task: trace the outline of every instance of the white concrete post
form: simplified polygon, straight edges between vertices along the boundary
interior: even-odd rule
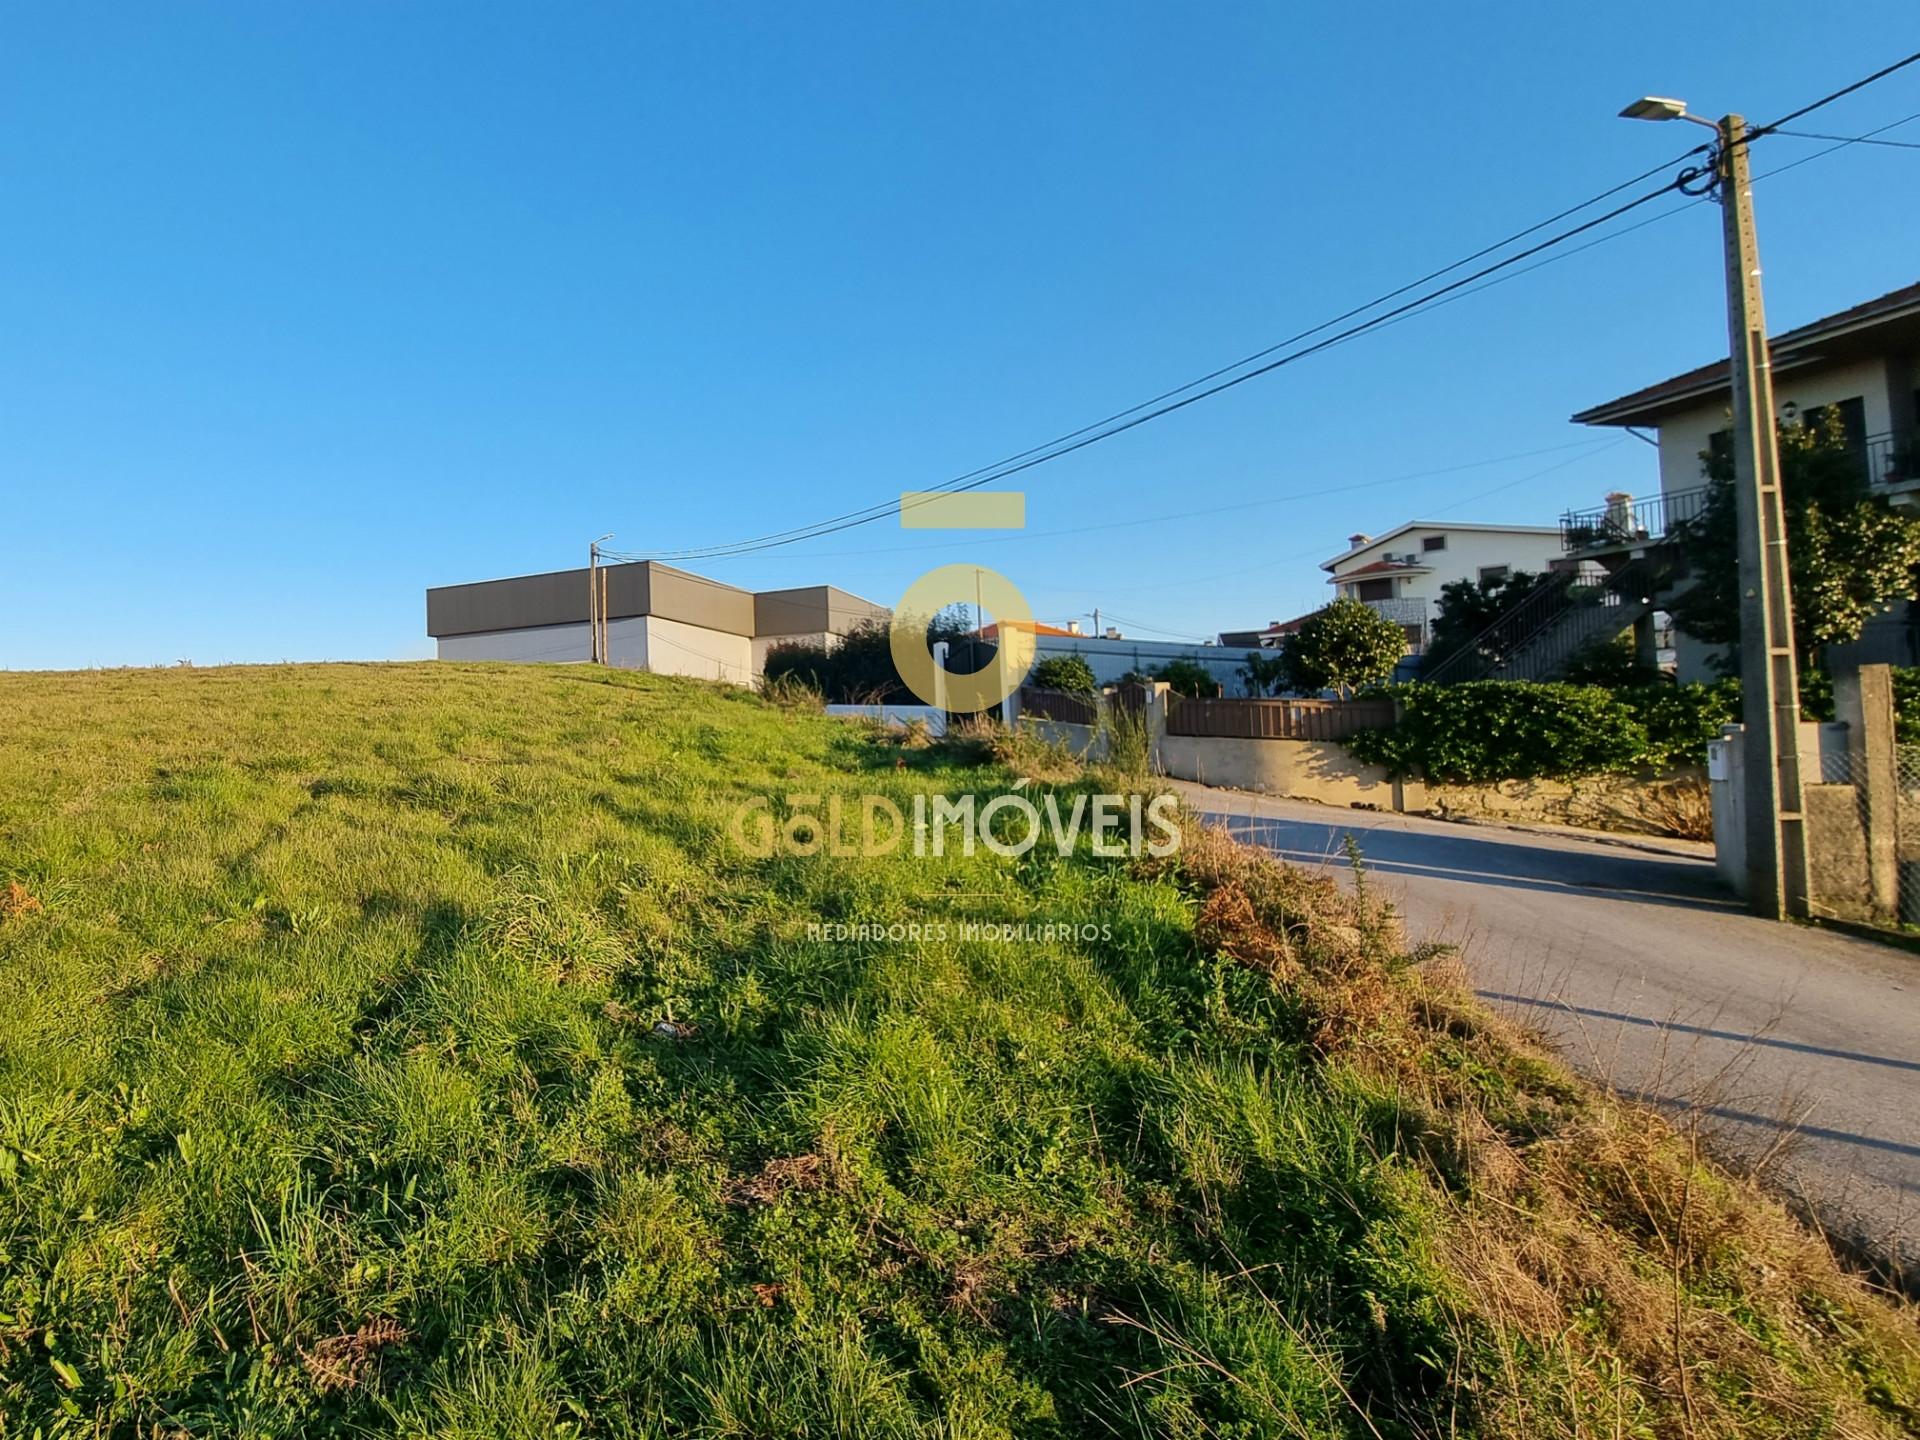
[[[1149,682],[1144,716],[1149,742],[1149,768],[1151,773],[1165,774],[1164,752],[1167,730],[1170,686],[1165,682]]]
[[[932,648],[934,663],[933,700],[934,708],[941,712],[943,716],[947,716],[947,665],[949,649],[948,641],[935,642]]]

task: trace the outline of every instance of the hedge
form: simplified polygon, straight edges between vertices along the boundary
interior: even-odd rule
[[[1484,681],[1442,687],[1415,682],[1378,691],[1401,702],[1401,718],[1394,726],[1357,733],[1346,743],[1357,758],[1386,766],[1398,775],[1417,772],[1433,780],[1475,783],[1537,778],[1567,779],[1592,774],[1704,764],[1708,743],[1718,737],[1724,725],[1740,721],[1741,693],[1737,678],[1707,684],[1658,682],[1612,689],[1582,684]],[[1893,668],[1897,743],[1920,744],[1920,667]],[[1832,679],[1819,669],[1801,672],[1801,712],[1806,719],[1833,719]]]
[[[1430,780],[1481,783],[1512,779],[1565,778],[1703,762],[1707,744],[1738,711],[1737,689],[1728,685],[1647,685],[1612,691],[1598,686],[1484,680],[1445,687],[1415,683],[1394,687],[1389,692],[1401,705],[1400,719],[1392,726],[1356,733],[1347,744],[1358,758],[1402,774],[1418,771]]]

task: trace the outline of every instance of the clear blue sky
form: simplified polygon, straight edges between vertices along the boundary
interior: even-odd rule
[[[595,534],[635,550],[704,544],[783,528],[945,479],[1105,414],[1332,314],[1678,152],[1694,132],[1612,119],[1622,102],[1649,90],[1766,120],[1917,47],[1911,0],[1832,6],[1687,4],[1404,6],[1391,18],[1355,5],[493,5],[444,3],[16,6],[0,56],[0,424],[0,667],[426,656],[425,586],[578,564]],[[1716,214],[1703,206],[1028,474],[1030,538],[964,547],[885,524],[703,570],[752,588],[829,581],[888,603],[929,564],[977,558],[1012,575],[1047,618],[1100,608],[1129,625],[1204,633],[1295,614],[1325,598],[1317,565],[1350,533],[1427,515],[1542,524],[1612,488],[1654,489],[1653,453],[1633,441],[1383,485],[1373,482],[1582,440],[1568,413],[1724,352]],[[1920,278],[1920,153],[1855,147],[1761,185],[1757,202],[1776,329]],[[1852,134],[1920,109],[1920,68],[1823,111],[1809,127]],[[1347,486],[1356,492],[1054,538],[1042,533]],[[1771,139],[1757,170],[1819,148]]]

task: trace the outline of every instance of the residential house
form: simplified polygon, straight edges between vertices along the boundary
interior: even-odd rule
[[[1920,510],[1920,284],[1915,284],[1775,336],[1769,343],[1777,418],[1788,424],[1837,415],[1867,482],[1899,508]],[[1677,527],[1700,513],[1706,496],[1705,457],[1731,442],[1730,365],[1722,358],[1573,415],[1575,423],[1655,432],[1658,443],[1659,493],[1646,498],[1616,491],[1597,508],[1567,513],[1562,524],[1563,565],[1598,566],[1613,577],[1633,562],[1656,558]],[[1920,660],[1920,644],[1911,607],[1903,606],[1870,627],[1852,658],[1912,665]],[[1714,650],[1681,634],[1675,643],[1681,679],[1711,678]]]
[[[1458,581],[1495,582],[1515,572],[1545,573],[1550,562],[1560,557],[1560,531],[1552,527],[1410,521],[1380,536],[1352,535],[1346,551],[1322,563],[1335,597],[1360,600],[1405,629],[1412,655],[1424,653],[1444,585]]]
[[[609,661],[615,666],[748,684],[762,672],[769,649],[784,641],[831,645],[862,621],[889,618],[889,610],[828,585],[752,592],[654,562],[638,562],[601,568],[607,599]],[[590,660],[589,571],[583,568],[431,589],[426,592],[427,628],[441,659],[574,663]]]

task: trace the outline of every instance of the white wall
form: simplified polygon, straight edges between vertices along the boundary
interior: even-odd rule
[[[756,676],[764,671],[767,655],[774,647],[787,644],[801,644],[831,649],[837,645],[841,637],[830,632],[823,631],[788,635],[762,636],[753,638],[750,643],[752,668]]]
[[[1385,553],[1413,556],[1416,563],[1430,568],[1430,574],[1394,576],[1394,598],[1427,601],[1429,622],[1437,615],[1440,592],[1443,585],[1460,580],[1478,580],[1481,568],[1505,565],[1512,569],[1544,574],[1550,561],[1564,555],[1557,528],[1550,533],[1538,534],[1483,531],[1435,525],[1413,529],[1341,561],[1333,573],[1336,581],[1355,570],[1382,559]],[[1446,537],[1446,549],[1426,552],[1423,539],[1432,534]],[[1352,592],[1346,583],[1328,585],[1329,599]]]
[[[1777,412],[1791,403],[1802,411],[1856,397],[1862,398],[1866,433],[1870,436],[1887,432],[1894,423],[1889,406],[1889,377],[1885,361],[1871,360],[1840,365],[1814,366],[1776,376],[1774,397]],[[1708,449],[1711,435],[1732,425],[1728,399],[1721,397],[1667,417],[1659,426],[1659,489],[1664,493],[1695,490],[1707,484],[1701,456]],[[1682,632],[1675,632],[1676,676],[1683,681],[1710,681],[1720,673],[1714,663],[1725,648],[1706,644]],[[1862,649],[1861,657],[1909,664],[1899,657],[1909,644],[1903,615],[1894,624],[1881,627],[1885,643]],[[1596,496],[1595,507],[1605,501]]]
[[[614,618],[608,625],[609,655],[613,666],[750,684],[755,674],[751,643],[748,638],[652,616]],[[585,663],[591,658],[590,626],[584,623],[439,637],[437,641],[437,657],[446,660],[492,660],[541,663]]]
[[[1841,365],[1812,366],[1775,377],[1775,408],[1783,410],[1790,402],[1802,411],[1856,397],[1862,398],[1866,434],[1873,437],[1893,429],[1895,421],[1890,409],[1890,386],[1886,361],[1870,360]],[[1697,489],[1707,483],[1700,458],[1712,434],[1732,425],[1728,398],[1721,397],[1668,417],[1659,427],[1659,481],[1662,492]],[[1593,506],[1605,503],[1596,496]]]
[[[615,634],[609,638],[611,654],[614,665],[637,666],[660,674],[674,674],[750,685],[756,673],[750,638],[653,616],[644,617],[645,647],[637,660],[624,657],[617,632],[620,621],[614,621]]]
[[[1078,654],[1087,660],[1099,684],[1114,683],[1131,670],[1145,674],[1177,658],[1190,659],[1206,667],[1231,696],[1245,694],[1244,682],[1237,672],[1245,662],[1246,650],[1192,643],[1114,640],[1090,636],[1061,636],[1041,635],[1036,638],[1036,664],[1049,657]]]

